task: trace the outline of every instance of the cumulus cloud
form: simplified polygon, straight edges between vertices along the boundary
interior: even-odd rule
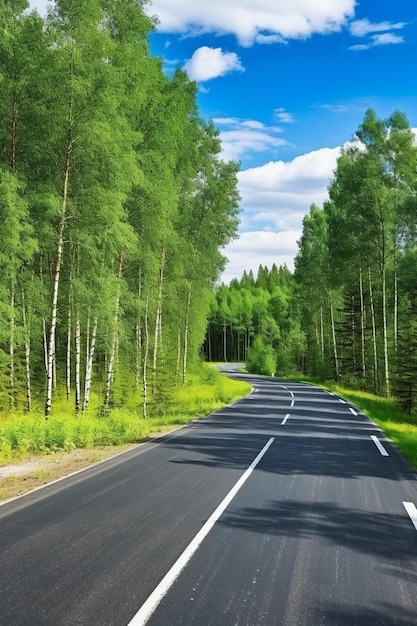
[[[245,71],[236,53],[230,52],[223,52],[222,48],[212,48],[204,46],[197,49],[190,60],[188,60],[184,67],[191,79],[201,83],[227,74],[234,71]]]
[[[242,45],[251,46],[256,41],[260,43],[274,43],[287,39],[295,39],[306,38],[314,34],[326,34],[339,31],[354,14],[355,0],[279,0],[227,0],[212,0],[208,3],[191,0],[154,0],[148,11],[159,18],[159,31],[169,33],[181,33],[189,36],[200,35],[204,33],[227,34],[234,34]]]
[[[213,121],[220,131],[220,137],[222,144],[222,155],[225,160],[240,160],[243,156],[275,149],[282,146],[289,145],[288,141],[281,136],[282,128],[275,126],[268,126],[257,120],[242,120],[235,118],[215,118]]]
[[[241,230],[241,237],[226,247],[225,254],[229,261],[222,279],[227,282],[234,277],[240,277],[245,269],[256,271],[260,264],[271,266],[274,262],[278,265],[285,263],[291,270],[298,250],[297,241],[300,237],[303,217],[307,214],[312,203],[320,205],[326,200],[328,185],[332,178],[340,152],[338,148],[323,148],[297,157],[289,161],[272,161],[262,166],[245,170],[239,173],[239,188],[242,199]]]
[[[252,270],[256,276],[259,265],[266,265],[270,268],[275,262],[277,266],[286,264],[288,268],[292,270],[294,266],[294,258],[297,252],[297,241],[300,237],[302,231],[289,231],[285,232],[267,231],[244,232],[240,238],[234,241],[228,246],[224,252],[228,260],[227,267],[222,277],[223,282],[228,283],[234,278],[240,278],[245,270],[247,271]]]

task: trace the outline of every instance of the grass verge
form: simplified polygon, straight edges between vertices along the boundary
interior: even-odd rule
[[[250,390],[249,384],[227,378],[211,367],[203,365],[198,373],[190,375],[186,385],[175,389],[168,409],[159,416],[146,419],[141,418],[139,403],[134,400],[133,396],[128,398],[124,407],[114,408],[104,417],[99,417],[97,409],[92,401],[90,410],[76,416],[65,400],[57,398],[52,415],[46,421],[41,410],[36,410],[30,414],[13,414],[0,418],[0,466],[35,455],[79,449],[91,449],[96,447],[113,446],[142,442],[155,435],[188,423],[192,419],[206,416],[212,412],[246,395]]]
[[[374,421],[394,443],[401,451],[415,469],[417,469],[417,415],[407,415],[398,405],[394,399],[381,397],[362,391],[348,389],[338,385],[332,384],[323,385],[319,383],[317,384],[341,396],[358,407]]]

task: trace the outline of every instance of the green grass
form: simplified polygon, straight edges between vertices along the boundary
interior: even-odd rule
[[[251,389],[249,384],[227,378],[209,366],[203,365],[197,374],[190,375],[186,385],[175,389],[168,409],[161,416],[142,419],[139,400],[132,395],[127,398],[124,406],[110,410],[106,416],[99,416],[98,407],[98,398],[92,397],[89,410],[75,417],[72,406],[68,406],[66,399],[58,397],[54,400],[53,411],[47,421],[40,408],[29,415],[17,413],[0,417],[0,465],[33,455],[59,451],[67,451],[77,448],[91,448],[107,445],[116,445],[141,442],[156,434],[187,423],[192,419],[206,416],[212,412],[246,395]]]
[[[417,415],[407,415],[396,402],[393,398],[386,398],[377,396],[370,393],[361,391],[348,389],[338,385],[333,384],[319,385],[336,393],[358,407],[374,421],[395,444],[401,451],[415,469],[417,469]]]

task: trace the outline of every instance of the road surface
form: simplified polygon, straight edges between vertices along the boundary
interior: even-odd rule
[[[415,474],[381,432],[358,409],[319,387],[239,374],[255,387],[249,397],[208,417],[118,457],[0,507],[0,624],[7,626],[136,626],[147,623],[151,626],[314,626],[318,625],[343,626],[415,626],[417,619],[417,494]]]

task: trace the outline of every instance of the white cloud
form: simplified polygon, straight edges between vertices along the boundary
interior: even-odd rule
[[[222,76],[234,71],[244,71],[244,70],[236,53],[230,52],[223,52],[222,48],[212,48],[204,46],[197,49],[190,60],[188,60],[184,67],[191,79],[198,82],[202,82]]]
[[[273,232],[275,231],[253,231],[243,233],[240,238],[232,242],[224,252],[228,260],[228,265],[222,277],[222,282],[229,283],[232,278],[240,278],[244,270],[248,271],[252,269],[256,277],[256,275],[260,264],[266,265],[270,268],[275,262],[277,266],[286,264],[288,268],[292,270],[294,266],[294,258],[297,252],[297,241],[300,237],[301,231]]]
[[[394,44],[399,44],[404,43],[404,38],[400,36],[396,35],[392,33],[383,33],[372,36],[372,46],[378,46]]]
[[[371,36],[371,41],[366,44],[357,44],[350,47],[350,50],[355,51],[361,51],[376,47],[388,45],[392,45],[401,44],[405,42],[403,37],[396,35],[392,33],[382,33],[375,35]]]
[[[353,21],[350,25],[350,32],[353,36],[358,37],[363,37],[370,33],[374,33],[390,31],[404,28],[406,24],[402,22],[396,23],[384,22],[376,23],[372,23],[367,19]]]
[[[285,145],[289,145],[288,141],[280,136],[283,130],[276,126],[268,126],[256,120],[240,120],[236,118],[216,118],[212,120],[216,126],[220,127],[220,137],[222,144],[222,157],[226,160],[240,160],[243,156],[266,151],[270,151]]]
[[[281,107],[282,108],[277,108],[274,113],[279,122],[284,123],[292,123],[295,121],[293,115],[285,110],[285,109]]]
[[[225,248],[225,255],[230,260],[222,279],[227,282],[234,277],[240,277],[245,269],[256,271],[260,263],[271,266],[274,262],[278,265],[286,263],[289,268],[293,269],[293,260],[298,251],[297,242],[300,238],[303,217],[307,214],[312,203],[321,205],[327,197],[327,188],[332,178],[340,152],[338,148],[323,148],[297,157],[290,161],[273,161],[259,167],[247,169],[239,173],[239,188],[242,199],[241,203],[242,211],[241,215],[240,238]]]
[[[249,46],[255,42],[262,43],[271,43],[285,39],[294,39],[306,38],[315,33],[324,34],[340,31],[349,18],[353,18],[356,0],[271,0],[212,0],[208,2],[197,2],[193,0],[154,0],[147,12],[157,15],[159,19],[159,31],[169,33],[181,33],[191,36],[204,33],[234,34],[242,45]]]
[[[355,37],[364,37],[372,33],[376,33],[370,37],[367,43],[357,44],[350,47],[350,50],[357,51],[361,51],[380,46],[404,43],[404,39],[405,38],[390,31],[403,29],[407,24],[403,22],[394,23],[388,22],[371,23],[368,19],[359,20],[353,21],[350,26],[350,33]]]

